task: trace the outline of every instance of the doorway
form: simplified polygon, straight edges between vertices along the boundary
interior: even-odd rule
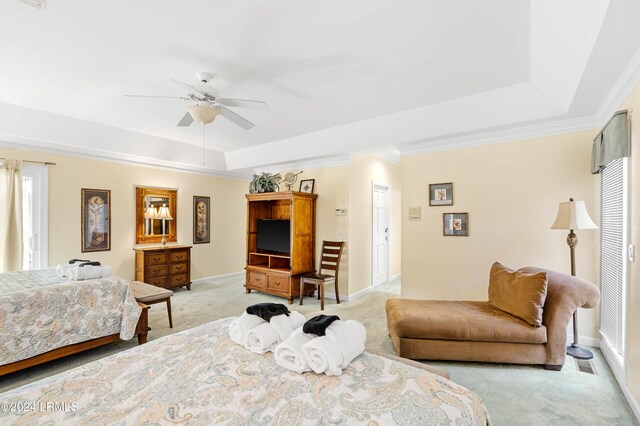
[[[389,228],[389,219],[390,205],[389,198],[389,186],[385,184],[374,181],[372,187],[372,286],[376,286],[389,280],[389,239],[390,235]]]

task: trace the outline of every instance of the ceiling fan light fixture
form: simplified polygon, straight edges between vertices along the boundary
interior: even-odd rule
[[[219,110],[217,107],[205,105],[195,105],[188,108],[187,110],[194,119],[195,120],[203,124],[208,124],[214,121],[219,114]]]

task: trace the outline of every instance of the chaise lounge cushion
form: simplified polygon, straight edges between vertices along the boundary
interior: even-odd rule
[[[489,304],[503,311],[521,319],[535,327],[542,326],[543,310],[547,292],[547,272],[528,273],[521,270],[515,271],[502,265],[498,261],[491,266],[488,294]]]
[[[441,301],[398,299],[389,299],[387,303],[387,314],[389,326],[393,328],[396,335],[403,338],[438,340],[446,340],[543,344],[547,341],[546,326],[534,327],[522,320],[494,307],[487,302],[467,301]]]

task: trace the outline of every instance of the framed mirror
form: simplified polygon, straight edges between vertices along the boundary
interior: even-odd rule
[[[148,187],[136,187],[136,244],[145,244],[162,243],[163,234],[167,242],[177,242],[177,190]]]

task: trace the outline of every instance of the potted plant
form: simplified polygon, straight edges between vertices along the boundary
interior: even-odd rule
[[[252,193],[277,192],[279,189],[279,184],[282,179],[279,173],[275,174],[265,172],[260,175],[254,175],[252,180],[250,184],[249,192]]]

